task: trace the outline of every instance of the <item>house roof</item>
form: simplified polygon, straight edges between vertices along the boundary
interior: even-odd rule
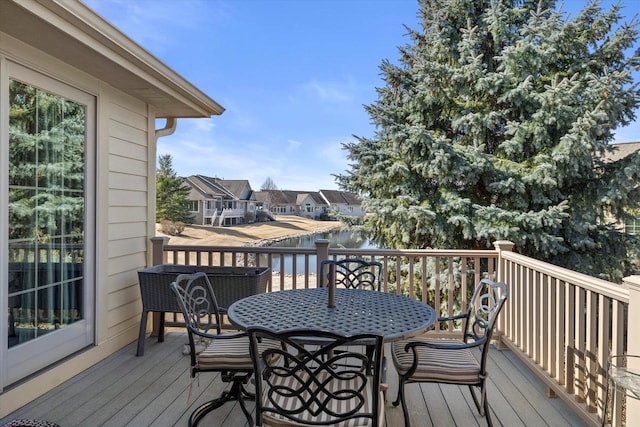
[[[228,180],[216,178],[213,178],[215,182],[221,185],[238,198],[240,198],[242,194],[245,189],[250,189],[250,184],[248,180]]]
[[[256,199],[263,201],[269,200],[272,205],[298,205],[307,197],[311,197],[315,204],[326,204],[318,192],[299,191],[287,190],[262,190],[256,193]]]
[[[323,197],[321,196],[320,192],[310,192],[308,193],[307,193],[313,200],[316,205],[326,205],[327,203]]]
[[[201,175],[193,175],[182,179],[192,188],[190,197],[195,198],[199,198],[198,195],[206,199],[222,198],[228,200],[238,198],[220,183],[216,182],[216,178],[208,177]]]
[[[629,142],[627,143],[620,143],[610,144],[614,149],[614,151],[605,153],[605,161],[609,162],[613,162],[621,159],[639,150],[640,150],[640,142]]]
[[[329,204],[338,204],[357,205],[361,205],[361,200],[359,196],[355,193],[348,192],[336,190],[320,190],[320,192],[324,197]]]
[[[206,117],[223,114],[224,108],[131,39],[78,0],[1,0],[0,5],[0,30],[19,41],[32,46],[81,70],[153,106],[157,117]]]
[[[255,200],[261,203],[271,203],[271,201],[270,194],[266,191],[262,190],[264,191],[255,191],[254,193]]]
[[[281,190],[262,190],[268,193],[270,200],[271,205],[284,205],[288,204],[295,205],[298,192]]]

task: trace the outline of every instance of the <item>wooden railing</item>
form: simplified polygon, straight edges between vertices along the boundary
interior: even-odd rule
[[[596,417],[601,417],[606,393],[606,365],[609,354],[623,354],[627,352],[626,338],[628,331],[627,309],[629,302],[629,291],[626,287],[542,262],[508,251],[502,251],[500,258],[501,280],[509,284],[511,292],[501,324],[502,342],[524,360],[545,381],[552,393],[559,395],[592,425]],[[615,407],[608,410],[613,426],[623,426],[622,398],[617,398]]]
[[[486,276],[509,284],[510,296],[499,322],[497,334],[499,346],[508,348],[520,357],[548,386],[550,396],[559,396],[583,418],[588,425],[599,425],[606,393],[606,362],[609,355],[626,353],[627,347],[629,292],[627,287],[591,277],[514,253],[510,242],[495,242],[496,250],[371,250],[331,248],[327,240],[318,240],[315,248],[164,245],[164,238],[153,238],[153,264],[266,266],[272,269],[267,291],[317,287],[317,268],[323,259],[353,257],[380,261],[383,265],[382,287],[384,291],[397,293],[429,303],[441,313],[450,315],[465,309],[467,300],[475,285],[482,278]],[[613,426],[624,426],[624,398],[617,398],[615,406],[607,411]]]

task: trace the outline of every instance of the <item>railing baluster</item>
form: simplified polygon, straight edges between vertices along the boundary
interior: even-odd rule
[[[538,313],[539,319],[539,362],[541,365],[543,370],[548,370],[548,347],[549,325],[549,317],[550,313],[549,306],[549,285],[548,276],[540,271],[539,276],[539,309]]]
[[[413,299],[417,298],[416,297],[415,287],[414,282],[414,259],[413,257],[409,257],[408,261],[409,261],[408,281],[409,293],[409,297]]]
[[[597,389],[596,378],[598,374],[596,360],[598,352],[597,349],[598,344],[597,337],[597,327],[596,323],[598,318],[598,295],[588,289],[586,292],[585,316],[586,328],[586,339],[585,343],[586,349],[585,357],[586,379],[585,389],[588,409],[591,412],[597,412]]]
[[[612,335],[611,354],[616,355],[620,355],[625,353],[626,345],[624,337],[625,333],[626,318],[624,313],[625,305],[618,301],[614,301],[612,308]],[[624,400],[623,393],[616,391],[617,395],[614,402],[611,407],[612,421],[612,426],[621,426],[623,418],[623,410]]]
[[[567,366],[571,361],[570,356],[571,350],[568,345],[569,339],[567,331],[572,325],[568,311],[569,305],[568,285],[560,279],[557,283],[557,307],[556,314],[558,321],[557,329],[556,331],[557,335],[556,346],[558,354],[557,363],[557,374],[556,378],[559,382],[559,384],[564,385],[569,394],[573,395],[573,388],[572,381],[567,382],[568,376],[568,371],[572,369]]]
[[[603,416],[603,405],[605,400],[606,384],[606,363],[609,353],[611,339],[610,328],[600,327],[597,330],[597,340],[598,344],[596,358],[596,366],[595,379],[596,395],[595,397],[597,409],[599,416]],[[602,295],[598,295],[598,322],[602,325],[612,325],[611,308],[611,299]]]
[[[296,289],[297,288],[296,281],[297,283],[296,277],[297,279],[297,255],[294,254],[292,257],[292,289]],[[284,259],[285,258],[281,256],[281,258],[283,258]]]

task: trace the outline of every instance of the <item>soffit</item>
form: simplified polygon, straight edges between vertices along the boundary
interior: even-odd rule
[[[79,1],[43,0],[1,0],[0,5],[0,30],[21,41],[47,53],[153,106],[158,117],[206,117],[222,114],[224,108],[175,72]]]

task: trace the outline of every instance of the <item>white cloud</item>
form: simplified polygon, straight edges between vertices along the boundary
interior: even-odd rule
[[[315,79],[312,80],[304,85],[306,91],[310,93],[315,98],[324,103],[342,103],[351,102],[354,98],[353,94],[354,88],[352,82],[348,81],[344,83],[332,82],[321,82]]]
[[[337,138],[318,144],[318,155],[322,157],[324,161],[328,162],[332,165],[332,169],[338,168],[342,170],[346,169],[348,164],[347,159],[347,152],[342,147],[343,144],[354,139],[352,138],[341,137],[343,138]]]
[[[288,145],[287,147],[287,151],[296,151],[302,144],[301,142],[296,140],[290,139],[287,140]]]

